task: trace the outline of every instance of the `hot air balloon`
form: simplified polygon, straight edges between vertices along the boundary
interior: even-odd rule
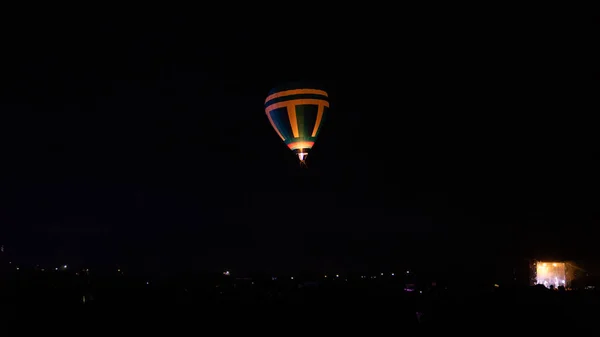
[[[285,143],[298,157],[302,165],[306,165],[305,161],[318,136],[329,107],[328,94],[323,90],[314,88],[314,86],[296,83],[285,86],[272,89],[265,101],[265,108],[266,114],[272,126],[278,135]]]

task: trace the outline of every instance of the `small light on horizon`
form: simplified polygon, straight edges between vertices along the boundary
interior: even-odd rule
[[[395,274],[393,273],[391,273],[391,276],[395,276]]]
[[[339,278],[339,274],[336,274],[336,278]]]

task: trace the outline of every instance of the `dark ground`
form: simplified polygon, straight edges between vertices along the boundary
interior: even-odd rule
[[[403,335],[437,335],[450,332],[471,335],[501,335],[529,330],[549,329],[552,336],[566,328],[571,332],[593,326],[600,301],[600,295],[594,290],[554,291],[543,288],[512,286],[479,288],[418,285],[415,291],[407,292],[400,280],[324,280],[317,282],[305,282],[298,280],[236,279],[228,277],[208,275],[147,284],[135,278],[114,278],[86,277],[57,272],[44,275],[5,275],[2,283],[0,305],[8,314],[4,317],[29,327],[45,329],[53,328],[45,324],[29,324],[44,321],[61,329],[74,330],[131,329],[152,333],[160,329],[172,333],[177,330],[231,334],[247,334],[277,330],[277,334],[312,333],[391,333]]]

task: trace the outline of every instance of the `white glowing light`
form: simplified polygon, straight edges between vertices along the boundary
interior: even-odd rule
[[[562,284],[566,284],[566,263],[555,262],[553,263],[538,263],[536,267],[536,284],[543,284],[546,288],[551,286],[557,287]]]

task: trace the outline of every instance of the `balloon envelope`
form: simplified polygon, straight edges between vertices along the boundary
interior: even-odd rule
[[[315,87],[301,84],[290,84],[286,86],[272,89],[269,94],[265,102],[265,108],[266,114],[272,126],[278,135],[293,152],[296,153],[301,162],[305,162],[304,161],[316,141],[324,120],[328,112],[329,106],[328,94],[323,90]]]

